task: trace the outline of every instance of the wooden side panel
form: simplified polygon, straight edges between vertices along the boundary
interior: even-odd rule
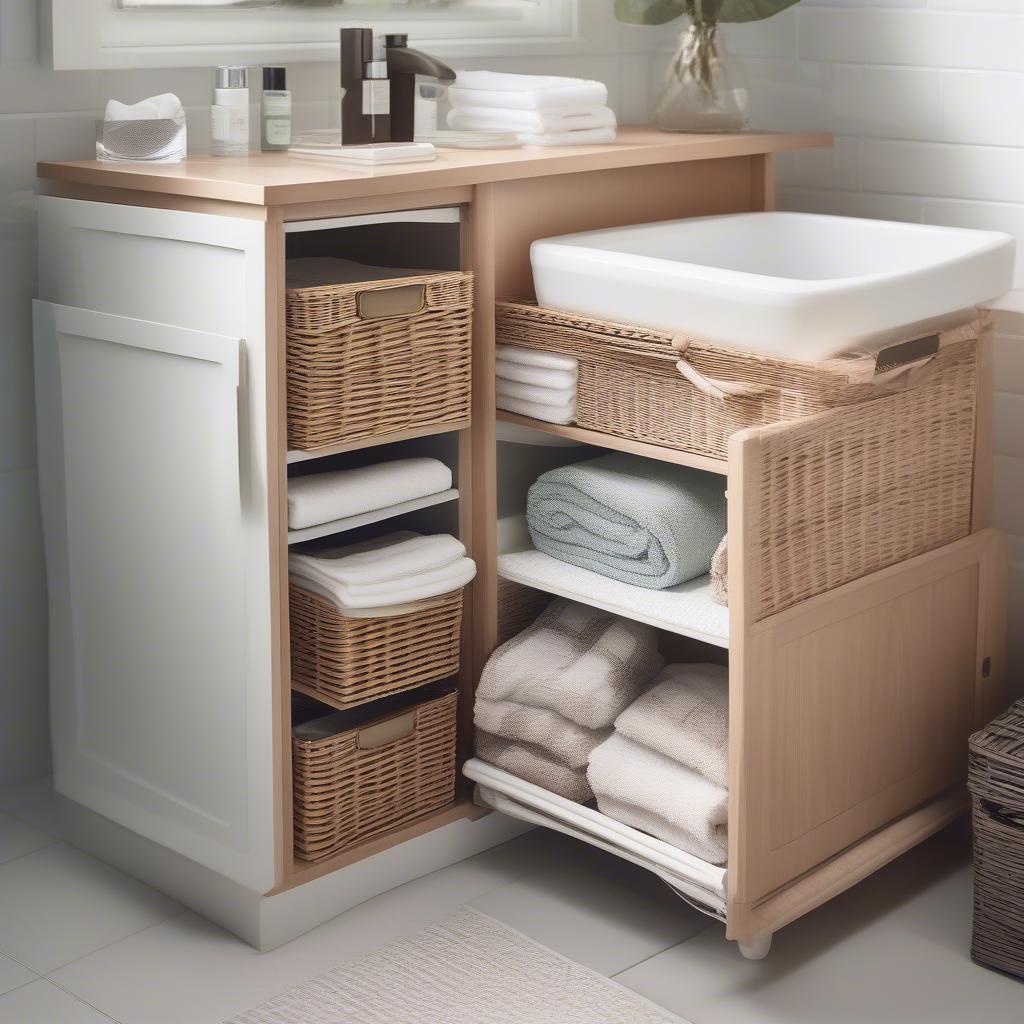
[[[734,740],[730,819],[736,842],[730,851],[730,899],[747,908],[899,817],[961,782],[966,770],[966,739],[976,726],[979,694],[989,689],[983,666],[986,658],[1001,662],[1001,653],[984,645],[999,638],[987,622],[996,612],[1000,537],[991,529],[841,587],[747,628],[741,664],[731,663],[731,707]]]

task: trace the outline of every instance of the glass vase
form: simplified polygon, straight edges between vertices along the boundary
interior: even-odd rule
[[[744,70],[728,53],[719,37],[717,24],[692,24],[681,34],[678,48],[666,72],[664,87],[655,109],[655,124],[662,130],[684,132],[720,132],[741,130],[748,125],[750,112],[750,94]]]

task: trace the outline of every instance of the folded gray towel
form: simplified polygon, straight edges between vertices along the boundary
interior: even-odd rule
[[[544,708],[537,708],[509,700],[489,700],[478,695],[475,703],[474,722],[477,729],[497,737],[530,744],[541,748],[554,760],[572,769],[585,772],[590,753],[611,734],[611,728],[599,729],[588,729],[578,725],[557,712]]]
[[[726,531],[725,478],[706,472],[624,454],[617,453],[547,471],[529,488],[526,520],[535,548],[553,557],[630,584],[651,589],[667,588],[708,573],[713,553]]]
[[[728,672],[723,666],[715,664],[671,664],[665,666],[652,687],[645,692],[616,719],[615,730],[632,741],[655,751],[699,773],[723,789],[728,786]]]
[[[553,760],[543,749],[528,743],[520,743],[491,735],[477,730],[476,735],[476,754],[483,760],[527,782],[532,783],[574,802],[584,803],[593,798],[585,770],[567,768]]]
[[[485,666],[477,690],[477,698],[488,701],[506,701],[551,710],[588,730],[607,729],[659,671],[664,663],[657,649],[657,635],[652,627],[574,602],[558,599],[552,602],[531,626],[498,648]],[[518,738],[529,741],[525,734]]]

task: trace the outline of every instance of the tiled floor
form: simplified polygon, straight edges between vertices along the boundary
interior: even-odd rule
[[[0,796],[0,1024],[215,1024],[273,995],[449,914],[466,902],[562,953],[625,984],[697,1024],[958,1024],[1019,1024],[1024,1018],[1024,985],[971,964],[967,954],[971,919],[969,853],[962,830],[951,829],[778,935],[771,955],[761,963],[744,962],[718,925],[683,905],[651,875],[561,837],[539,831],[371,900],[271,954],[262,955],[153,890],[61,843],[52,794],[40,784]]]

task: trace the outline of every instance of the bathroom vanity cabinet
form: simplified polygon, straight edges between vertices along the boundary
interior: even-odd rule
[[[435,453],[455,468],[455,494],[416,514],[462,538],[479,568],[464,614],[458,745],[460,763],[472,757],[473,686],[501,631],[507,580],[549,594],[558,589],[499,550],[499,494],[526,471],[498,452],[498,419],[592,445],[695,466],[728,475],[732,599],[729,611],[671,609],[659,624],[668,640],[705,659],[710,648],[730,665],[730,856],[727,868],[674,875],[677,890],[727,922],[728,934],[756,954],[773,931],[851,885],[955,817],[964,808],[965,736],[1002,706],[1004,608],[1000,538],[990,529],[990,362],[985,347],[980,362],[971,534],[965,538],[765,616],[757,601],[762,557],[754,529],[763,510],[758,467],[770,454],[772,429],[737,437],[724,461],[583,430],[531,423],[494,410],[495,301],[532,296],[529,244],[537,238],[600,227],[771,207],[773,153],[830,143],[827,136],[786,134],[676,135],[626,127],[615,144],[567,149],[440,152],[437,161],[366,172],[282,154],[190,159],[179,165],[40,164],[41,287],[35,313],[39,456],[50,597],[53,741],[56,789],[69,799],[69,838],[267,949],[370,896],[505,840],[532,824],[551,825],[629,857],[629,850],[481,782],[479,803],[464,777],[452,805],[315,865],[293,856],[287,551],[288,467],[365,451]],[[472,415],[466,420],[363,439],[315,452],[288,451],[286,428],[285,259],[293,253],[337,256],[386,265],[469,270],[475,275]],[[590,601],[642,618],[609,591]]]

